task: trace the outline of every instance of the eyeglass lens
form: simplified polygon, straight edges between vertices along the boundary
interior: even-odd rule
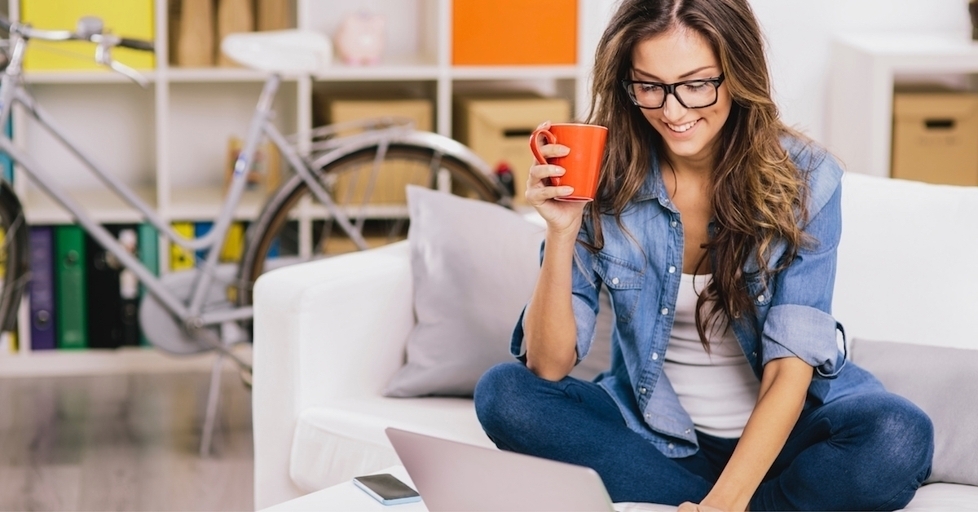
[[[689,108],[696,108],[703,107],[713,104],[717,99],[717,88],[713,83],[706,81],[694,81],[676,85],[675,93],[682,104]],[[644,83],[631,83],[629,87],[633,97],[639,106],[650,108],[659,108],[664,105],[666,94],[665,88],[659,85]]]

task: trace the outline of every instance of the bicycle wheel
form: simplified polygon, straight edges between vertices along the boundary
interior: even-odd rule
[[[446,188],[449,182],[453,194],[508,205],[509,197],[496,180],[485,172],[439,149],[422,143],[394,142],[387,149],[381,166],[376,165],[378,146],[374,145],[360,149],[329,163],[317,172],[319,181],[372,248],[405,239],[408,227],[404,188],[409,184],[433,188]],[[241,304],[250,304],[253,284],[263,272],[277,267],[348,252],[360,250],[317,201],[304,181],[296,175],[276,196],[256,221],[249,227],[245,252],[242,259],[237,300]],[[306,208],[306,215],[300,215],[300,208]]]
[[[24,289],[29,280],[28,265],[29,249],[28,230],[21,205],[13,190],[7,182],[1,182],[0,187],[0,241],[0,288],[0,330],[11,331],[16,328],[17,312]]]

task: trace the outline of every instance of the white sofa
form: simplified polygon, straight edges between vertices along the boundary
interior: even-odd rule
[[[471,400],[447,398],[384,398],[380,392],[404,361],[404,344],[413,325],[411,265],[406,241],[375,250],[276,270],[261,277],[256,287],[253,403],[255,450],[255,506],[263,508],[348,479],[355,475],[397,464],[397,459],[382,430],[394,426],[492,447],[477,422]],[[978,350],[978,188],[935,186],[848,173],[843,188],[843,238],[840,248],[834,314],[845,326],[850,341],[857,338]],[[978,505],[978,486],[937,483],[923,486],[907,510],[937,510]]]

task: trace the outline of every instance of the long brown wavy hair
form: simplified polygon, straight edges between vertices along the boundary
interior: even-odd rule
[[[711,199],[716,229],[705,248],[712,265],[713,280],[698,298],[695,323],[702,343],[709,352],[706,330],[724,319],[756,314],[755,304],[746,284],[745,265],[753,256],[766,287],[772,277],[793,260],[802,244],[810,243],[801,228],[807,221],[807,183],[780,143],[781,136],[803,137],[783,124],[772,98],[770,80],[760,28],[747,0],[623,0],[599,42],[595,58],[591,108],[587,122],[610,127],[597,198],[586,211],[590,232],[589,250],[598,251],[604,246],[600,215],[613,214],[618,222],[651,170],[652,152],[664,155],[662,138],[630,100],[620,82],[630,76],[633,48],[641,42],[675,28],[693,29],[708,41],[719,60],[732,100],[731,112],[719,135],[716,159],[711,178]],[[769,262],[773,247],[782,240],[787,248],[778,262]],[[706,301],[712,301],[705,319],[700,314]]]

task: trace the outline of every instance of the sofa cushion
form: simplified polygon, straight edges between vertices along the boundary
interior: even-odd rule
[[[354,398],[330,400],[328,404],[306,408],[299,416],[292,442],[289,472],[293,482],[309,492],[347,480],[359,474],[364,474],[397,464],[399,461],[385,434],[385,428],[390,426],[486,447],[494,446],[483,431],[476,417],[472,399],[442,397],[412,398],[389,398],[377,396],[362,396]]]
[[[907,512],[926,511],[967,511],[978,512],[978,487],[966,485],[941,483],[927,484],[918,489],[912,501],[902,510]]]
[[[843,178],[842,199],[842,236],[838,249],[838,263],[832,312],[850,337],[962,348],[978,348],[978,336],[973,316],[978,309],[978,286],[967,285],[978,281],[978,187],[938,185],[847,172]]]
[[[384,394],[393,397],[407,397],[428,395],[471,396],[477,381],[486,370],[497,363],[513,360],[508,348],[513,327],[532,292],[539,271],[538,254],[545,229],[528,221],[517,213],[497,205],[412,186],[407,188],[410,219],[409,240],[414,288],[414,305],[417,322],[406,343],[406,363],[389,382]]]
[[[875,375],[889,391],[909,399],[930,416],[935,428],[935,450],[932,473],[928,481],[978,485],[978,466],[975,462],[975,456],[978,452],[978,382],[975,371],[978,366],[978,350],[973,350],[876,341],[855,338],[852,343],[852,360]]]

